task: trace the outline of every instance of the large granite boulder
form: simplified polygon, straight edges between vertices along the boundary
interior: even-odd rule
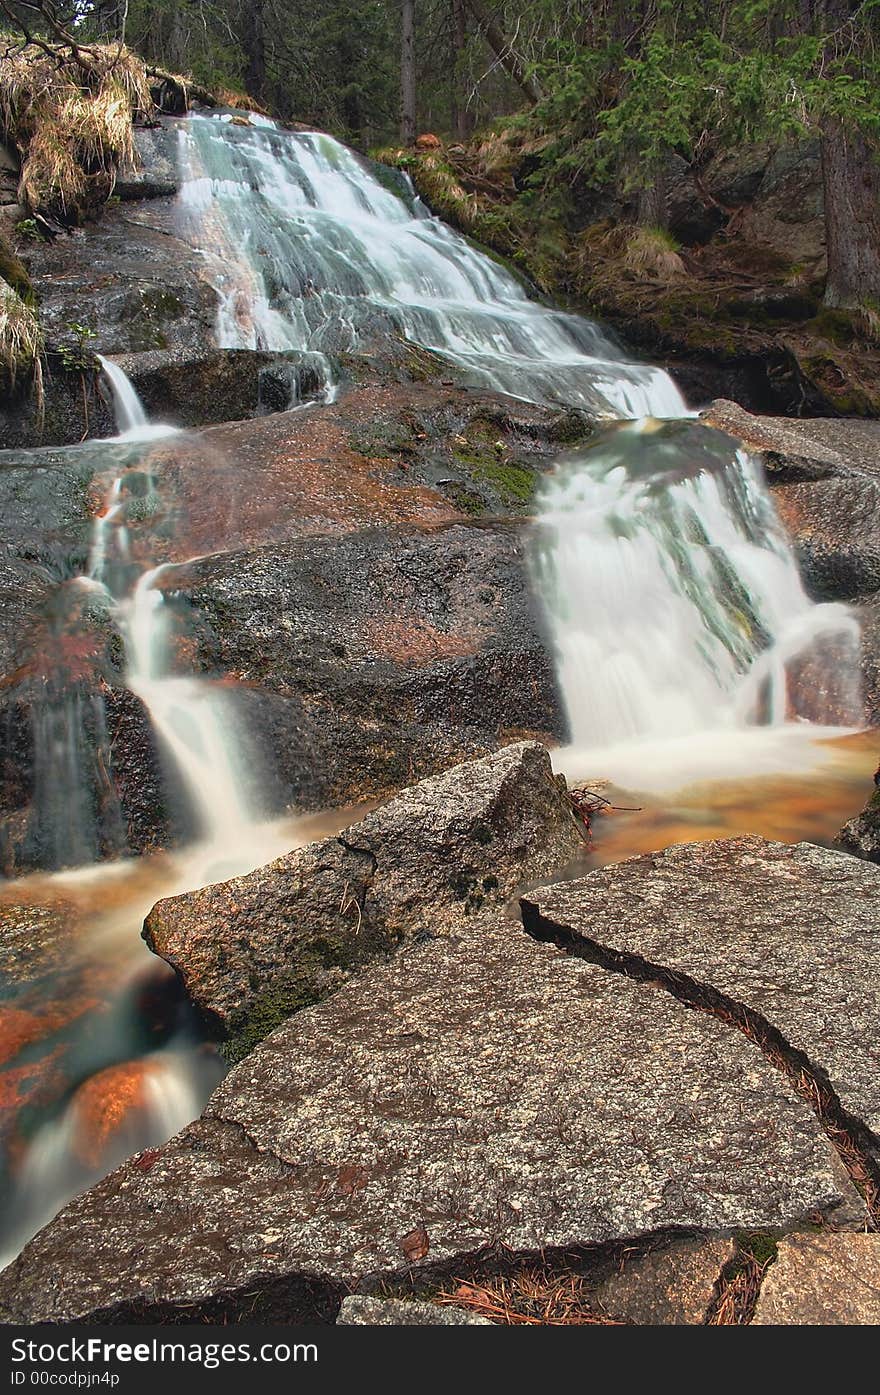
[[[823,1215],[858,1225],[860,1202],[813,1113],[751,1041],[707,1014],[688,1011],[668,994],[535,943],[512,921],[490,914],[374,965],[322,1003],[296,1014],[235,1068],[212,1096],[201,1118],[161,1149],[137,1156],[68,1206],[0,1277],[0,1318],[5,1321],[333,1321],[347,1292],[374,1293],[397,1284],[416,1294],[484,1270],[681,1228],[724,1233],[733,1228],[788,1229]]]
[[[554,777],[548,752],[536,743],[521,743],[418,783],[335,837],[295,851],[244,877],[157,903],[147,918],[144,932],[149,946],[178,970],[190,999],[230,1039],[231,1054],[240,1055],[292,1011],[338,987],[346,974],[405,941],[460,931],[476,913],[502,905],[518,885],[549,875],[570,860],[583,844],[563,784]]]
[[[880,1177],[880,976],[880,868],[810,843],[791,845],[745,837],[713,842],[679,845],[599,870],[584,878],[540,891],[524,909],[525,928],[542,938],[555,939],[551,924],[569,927],[573,936],[556,941],[615,970],[656,981],[693,1006],[717,1012],[762,1043],[795,1081],[800,1074],[829,1127],[846,1133],[876,1185]]]

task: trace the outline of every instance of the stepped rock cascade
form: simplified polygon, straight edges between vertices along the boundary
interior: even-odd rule
[[[206,270],[221,295],[216,337],[221,346],[334,353],[368,351],[379,339],[402,338],[442,355],[467,373],[472,382],[524,399],[563,403],[609,417],[674,416],[685,410],[679,392],[663,371],[631,362],[588,319],[545,308],[530,299],[514,276],[424,209],[400,175],[398,194],[384,185],[364,160],[326,134],[284,132],[265,122],[245,128],[199,115],[181,124],[181,228],[206,258]]]
[[[196,115],[180,122],[179,226],[218,294],[217,345],[290,354],[291,409],[308,393],[330,403],[340,387],[340,358],[406,345],[436,352],[465,384],[614,421],[585,450],[562,459],[543,487],[531,540],[532,576],[549,621],[573,742],[556,763],[645,790],[645,770],[675,789],[721,765],[736,778],[747,764],[791,773],[791,734],[803,739],[802,771],[818,768],[817,740],[860,723],[856,623],[844,606],[811,604],[757,464],[733,440],[694,421],[668,374],[630,361],[590,320],[536,304],[507,270],[427,212],[403,176],[379,170],[327,135],[284,132],[258,116],[244,124]],[[0,1160],[0,1254],[10,1255],[73,1194],[129,1153],[160,1143],[196,1114],[224,1069],[165,966],[146,970],[140,927],[156,902],[252,871],[322,833],[304,820],[266,822],[252,794],[257,766],[227,685],[185,670],[198,647],[191,627],[192,577],[175,593],[175,567],[228,550],[233,566],[256,547],[212,473],[224,448],[149,420],[121,365],[101,359],[116,409],[117,437],[78,446],[86,483],[98,477],[105,495],[84,567],[81,547],[66,560],[39,635],[47,650],[29,680],[44,696],[32,704],[34,803],[46,876],[38,875],[0,891],[0,907],[58,932],[33,980],[11,978],[8,1085],[14,1099]],[[104,694],[123,688],[136,713],[127,730],[143,731],[146,708],[170,792],[183,803],[189,844],[135,860],[120,854],[163,836],[165,807],[139,845],[131,836],[114,774]],[[269,513],[300,467],[294,452],[263,500],[252,500],[244,460],[227,461],[231,499]],[[478,523],[449,511],[466,549]],[[133,764],[150,782],[156,761],[152,747]],[[279,642],[299,646],[298,631],[280,615]],[[214,488],[220,500],[200,532],[203,497]],[[320,626],[331,631],[333,611],[315,600]],[[349,816],[337,809],[323,820],[337,833]],[[224,657],[221,663],[247,683],[251,672]],[[474,686],[460,705],[478,704],[487,688]],[[345,589],[350,573],[339,571],[326,583]],[[126,650],[123,679],[116,658],[120,633]],[[316,760],[294,719],[294,738]],[[354,497],[351,527],[365,526]],[[345,882],[344,909],[359,907]],[[275,643],[275,609],[265,629]],[[378,603],[369,623],[386,621]],[[111,855],[112,866],[84,866]]]
[[[706,734],[733,739],[757,727],[804,733],[860,725],[859,626],[845,605],[812,603],[805,594],[792,552],[757,463],[731,439],[697,423],[645,421],[612,428],[559,468],[543,487],[534,557],[534,577],[550,618],[574,749],[600,762],[610,757],[613,775],[618,752],[648,742],[694,741]]]
[[[159,583],[168,565],[148,568],[131,584],[133,570],[129,524],[132,511],[136,517],[161,505],[161,481],[150,472],[149,456],[145,465],[139,461],[134,470],[113,480],[104,511],[95,523],[88,575],[107,591],[126,640],[127,665],[126,683],[145,705],[165,758],[169,762],[195,822],[197,837],[221,851],[226,848],[235,856],[256,822],[244,788],[240,739],[230,698],[204,679],[174,675],[167,612]],[[150,440],[172,429],[151,426],[131,382],[119,366],[102,361],[114,391],[122,440]]]

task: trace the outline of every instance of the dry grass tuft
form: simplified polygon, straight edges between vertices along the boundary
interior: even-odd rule
[[[0,278],[0,364],[10,385],[14,385],[17,377],[22,371],[33,371],[43,350],[43,337],[36,309],[26,304],[16,292]]]
[[[35,45],[23,45],[10,36],[0,36],[0,134],[19,150],[22,160],[18,200],[28,209],[75,223],[95,214],[113,191],[117,169],[135,164],[132,122],[135,116],[148,114],[153,108],[146,68],[139,56],[117,45],[96,45],[80,48],[77,56],[62,47],[50,52]]]
[[[638,225],[628,232],[623,251],[623,260],[626,267],[639,277],[649,276],[665,282],[683,279],[688,274],[674,242],[663,230]]]
[[[687,280],[688,272],[673,240],[660,229],[622,224],[597,223],[585,230],[577,242],[572,261],[572,270],[577,281],[588,280],[595,286],[615,286],[623,279],[632,282],[664,286]]]
[[[545,1269],[534,1268],[523,1270],[508,1276],[499,1276],[480,1283],[461,1281],[454,1290],[438,1295],[438,1303],[465,1308],[500,1325],[622,1325],[595,1305],[583,1278],[575,1273],[555,1273]]]

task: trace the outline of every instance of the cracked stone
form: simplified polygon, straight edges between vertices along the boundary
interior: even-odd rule
[[[0,1320],[24,1322],[124,1318],[332,1321],[346,1292],[373,1293],[388,1279],[423,1291],[492,1263],[632,1239],[672,1228],[722,1233],[738,1227],[789,1230],[816,1213],[847,1216],[859,1201],[813,1114],[752,1043],[713,1018],[686,1009],[669,996],[538,944],[497,913],[372,965],[326,1000],[291,1017],[225,1078],[197,1121],[156,1152],[133,1159],[65,1208],[0,1277]]]
[[[766,1018],[796,1050],[827,1075],[845,1110],[877,1134],[880,1122],[880,867],[806,842],[793,846],[746,837],[698,844],[684,844],[596,871],[582,879],[543,890],[532,898],[544,914],[571,927],[609,951],[639,956],[654,965],[684,974],[741,1003]]]
[[[764,1278],[752,1325],[874,1325],[880,1324],[880,1237],[876,1234],[797,1234],[779,1241],[777,1259]]]
[[[696,1325],[703,1324],[723,1267],[735,1256],[735,1244],[731,1238],[700,1238],[674,1240],[670,1245],[625,1259],[622,1268],[604,1281],[596,1291],[596,1297],[609,1314],[639,1325]]]
[[[553,774],[548,752],[536,742],[522,742],[417,783],[336,837],[296,850],[245,877],[157,903],[146,920],[144,935],[150,947],[177,970],[192,1001],[227,1033],[251,1045],[292,1011],[338,987],[345,973],[391,951],[400,941],[420,934],[437,935],[461,927],[482,909],[502,905],[518,885],[548,874],[570,860],[583,845],[563,789]]]

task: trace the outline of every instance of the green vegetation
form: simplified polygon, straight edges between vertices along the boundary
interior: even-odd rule
[[[66,327],[71,339],[56,346],[56,351],[65,371],[82,373],[93,370],[97,366],[94,353],[90,347],[91,341],[97,338],[97,333],[87,326],[76,322],[69,322]]]
[[[322,995],[300,979],[287,982],[282,981],[265,990],[234,1015],[230,1021],[227,1037],[220,1047],[221,1053],[228,1064],[233,1065],[250,1053],[265,1037],[297,1011],[318,1001]]]

